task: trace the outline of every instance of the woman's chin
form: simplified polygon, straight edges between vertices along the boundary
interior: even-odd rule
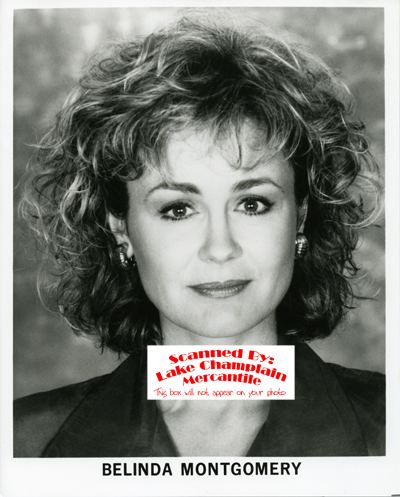
[[[247,344],[258,343],[273,343],[275,336],[275,327],[270,324],[268,319],[263,319],[259,321],[253,321],[245,322],[242,320],[235,320],[230,316],[218,315],[220,316],[211,316],[207,319],[194,319],[186,323],[181,323],[173,332],[170,326],[163,326],[163,332],[166,343],[170,342],[169,338],[174,336],[179,338],[180,343],[196,344],[197,343],[233,343]]]

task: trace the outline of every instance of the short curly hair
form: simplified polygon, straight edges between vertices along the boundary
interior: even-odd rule
[[[376,166],[363,133],[363,125],[352,117],[351,98],[346,88],[323,63],[301,48],[260,32],[251,32],[223,24],[183,18],[172,26],[139,40],[113,45],[107,53],[92,59],[86,72],[58,115],[55,124],[39,145],[35,172],[29,192],[23,202],[23,209],[31,225],[44,241],[46,256],[55,260],[56,278],[47,287],[47,298],[77,332],[99,337],[100,345],[124,353],[151,343],[159,343],[161,335],[158,312],[146,296],[137,271],[122,271],[115,257],[116,242],[107,222],[108,212],[124,220],[129,204],[126,182],[140,177],[146,169],[160,164],[169,135],[189,125],[207,127],[218,140],[229,130],[237,131],[249,119],[263,131],[266,145],[282,151],[294,169],[297,203],[308,202],[308,212],[304,231],[309,241],[309,250],[304,258],[296,261],[290,288],[277,309],[278,333],[305,340],[329,335],[354,298],[350,280],[357,270],[353,257],[360,227],[366,226],[371,220],[354,188],[359,177],[375,191],[374,177]]]

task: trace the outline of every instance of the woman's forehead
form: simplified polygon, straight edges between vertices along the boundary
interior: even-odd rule
[[[233,183],[247,178],[268,177],[286,191],[292,191],[294,182],[294,171],[282,152],[268,146],[261,129],[246,122],[237,133],[234,129],[217,136],[211,128],[202,128],[188,127],[182,130],[171,134],[166,144],[164,153],[160,160],[159,167],[149,167],[141,178],[141,182],[150,185],[161,180],[165,183],[174,183],[178,182],[206,184],[213,181],[220,182]]]
[[[217,153],[223,156],[232,168],[242,167],[249,169],[253,167],[253,163],[257,162],[262,158],[266,159],[275,155],[279,151],[267,144],[266,133],[261,127],[257,126],[250,120],[245,120],[241,126],[234,126],[226,127],[221,130],[214,130],[213,128],[205,126],[189,126],[182,130],[175,132],[170,135],[165,148],[165,158],[168,163],[174,160],[180,155],[191,155],[194,160],[198,159],[202,160]]]

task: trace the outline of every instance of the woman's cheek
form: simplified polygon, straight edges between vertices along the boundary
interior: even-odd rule
[[[139,243],[133,243],[133,247],[140,276],[144,287],[151,289],[171,286],[181,277],[188,262],[192,258],[195,251],[192,239],[172,236],[171,229],[155,229],[151,231],[147,228],[142,234],[138,234],[137,239]]]

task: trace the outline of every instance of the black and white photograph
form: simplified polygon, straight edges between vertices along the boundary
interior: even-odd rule
[[[393,94],[387,72],[388,40],[385,5],[326,6],[321,2],[316,6],[137,6],[84,8],[22,8],[13,10],[13,287],[12,394],[6,410],[11,415],[7,446],[14,465],[26,468],[51,468],[64,463],[72,479],[76,467],[89,478],[95,466],[97,482],[108,477],[106,495],[186,495],[296,495],[339,495],[338,488],[348,495],[376,495],[392,482],[396,436],[387,436],[394,376],[388,353],[399,332],[393,328],[393,297],[386,293],[387,280],[395,290],[399,263],[388,263],[395,237],[386,229],[399,207],[387,199],[396,122],[388,122],[387,97]],[[181,361],[206,353],[218,358],[222,348],[284,346],[293,349],[295,399],[148,398],[148,351],[156,346],[190,351],[179,356]],[[386,474],[388,480],[367,486],[368,480],[337,481],[330,489],[317,479],[318,490],[306,493],[313,474],[329,474],[334,481],[336,471]],[[186,374],[190,369],[183,363],[169,374]],[[207,487],[194,483],[199,476],[207,478]],[[197,381],[221,379],[211,373]]]

